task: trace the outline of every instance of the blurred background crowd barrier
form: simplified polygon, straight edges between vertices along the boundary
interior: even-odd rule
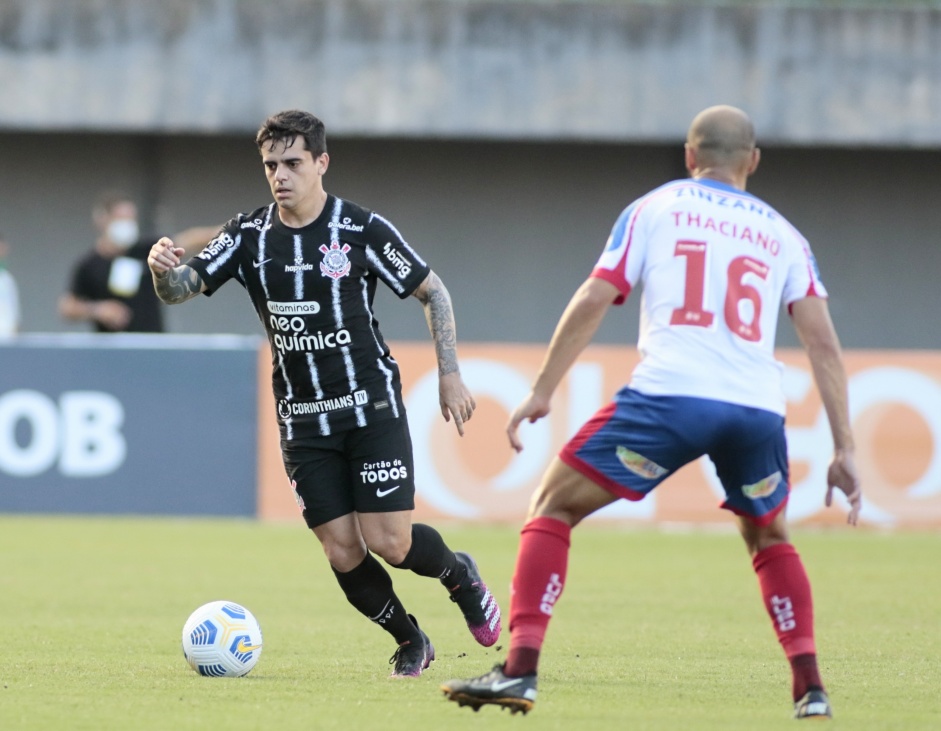
[[[65,336],[37,338],[0,346],[0,358],[12,367],[0,370],[0,512],[241,516],[269,520],[300,520],[293,494],[281,465],[267,345],[256,338],[161,336]],[[462,440],[440,414],[434,353],[429,343],[397,343],[391,345],[403,372],[404,391],[414,443],[419,517],[520,523],[544,467],[562,444],[626,379],[638,356],[632,347],[592,346],[559,387],[549,418],[520,428],[526,449],[518,455],[510,450],[503,431],[509,413],[526,394],[544,353],[544,346],[466,345],[462,350],[464,376],[479,404]],[[853,420],[866,499],[863,518],[867,525],[889,527],[941,527],[941,351],[851,351],[846,354]],[[845,519],[842,509],[823,509],[826,469],[833,450],[829,429],[803,352],[785,349],[777,354],[786,365],[787,423],[792,468],[789,516],[800,524],[834,524]],[[692,463],[640,504],[621,501],[595,517],[648,525],[729,523],[728,515],[717,509],[723,493],[707,460]]]

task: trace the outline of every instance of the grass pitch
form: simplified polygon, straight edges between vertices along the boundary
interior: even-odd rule
[[[392,639],[352,610],[339,590],[315,540],[301,524],[272,525],[226,520],[119,519],[0,516],[0,624],[5,632],[0,670],[0,730],[187,730],[463,729],[683,729],[792,729],[789,671],[761,605],[756,581],[740,538],[730,533],[668,533],[590,525],[575,530],[568,584],[548,633],[536,709],[525,718],[485,707],[477,714],[442,699],[439,681],[483,673],[506,652],[477,647],[437,582],[394,571],[397,592],[434,641],[438,659],[419,680],[389,680]],[[941,729],[941,569],[941,535],[926,533],[888,535],[842,529],[793,535],[814,584],[820,662],[835,709],[834,729]],[[239,679],[202,678],[189,669],[180,650],[181,627],[192,609],[215,598],[247,605],[263,626],[265,644],[260,662],[250,675]],[[506,611],[518,526],[465,527],[444,525],[441,530],[452,547],[471,551]]]

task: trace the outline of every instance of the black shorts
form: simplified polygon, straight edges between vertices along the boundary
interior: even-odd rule
[[[414,478],[412,446],[407,420],[403,414],[400,418],[383,420],[366,426],[324,437],[311,437],[301,441],[281,442],[284,465],[306,524],[312,528],[353,512],[366,513],[390,512],[414,509]]]

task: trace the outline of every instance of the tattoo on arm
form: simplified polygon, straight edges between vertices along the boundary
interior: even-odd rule
[[[426,318],[435,346],[439,375],[445,375],[458,371],[456,329],[451,301],[448,291],[437,275],[432,274],[427,284],[417,296],[424,306]]]
[[[154,277],[155,290],[159,298],[166,304],[177,304],[187,301],[201,292],[203,283],[197,271],[186,265],[181,265],[169,271],[166,277]]]

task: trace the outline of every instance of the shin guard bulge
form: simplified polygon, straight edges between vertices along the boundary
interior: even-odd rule
[[[571,529],[567,523],[551,518],[539,517],[528,521],[522,530],[519,551],[511,588],[510,617],[511,641],[510,653],[507,663],[507,671],[520,671],[514,666],[514,658],[523,650],[535,650],[537,654],[542,645],[554,605],[563,590],[567,568]]]

